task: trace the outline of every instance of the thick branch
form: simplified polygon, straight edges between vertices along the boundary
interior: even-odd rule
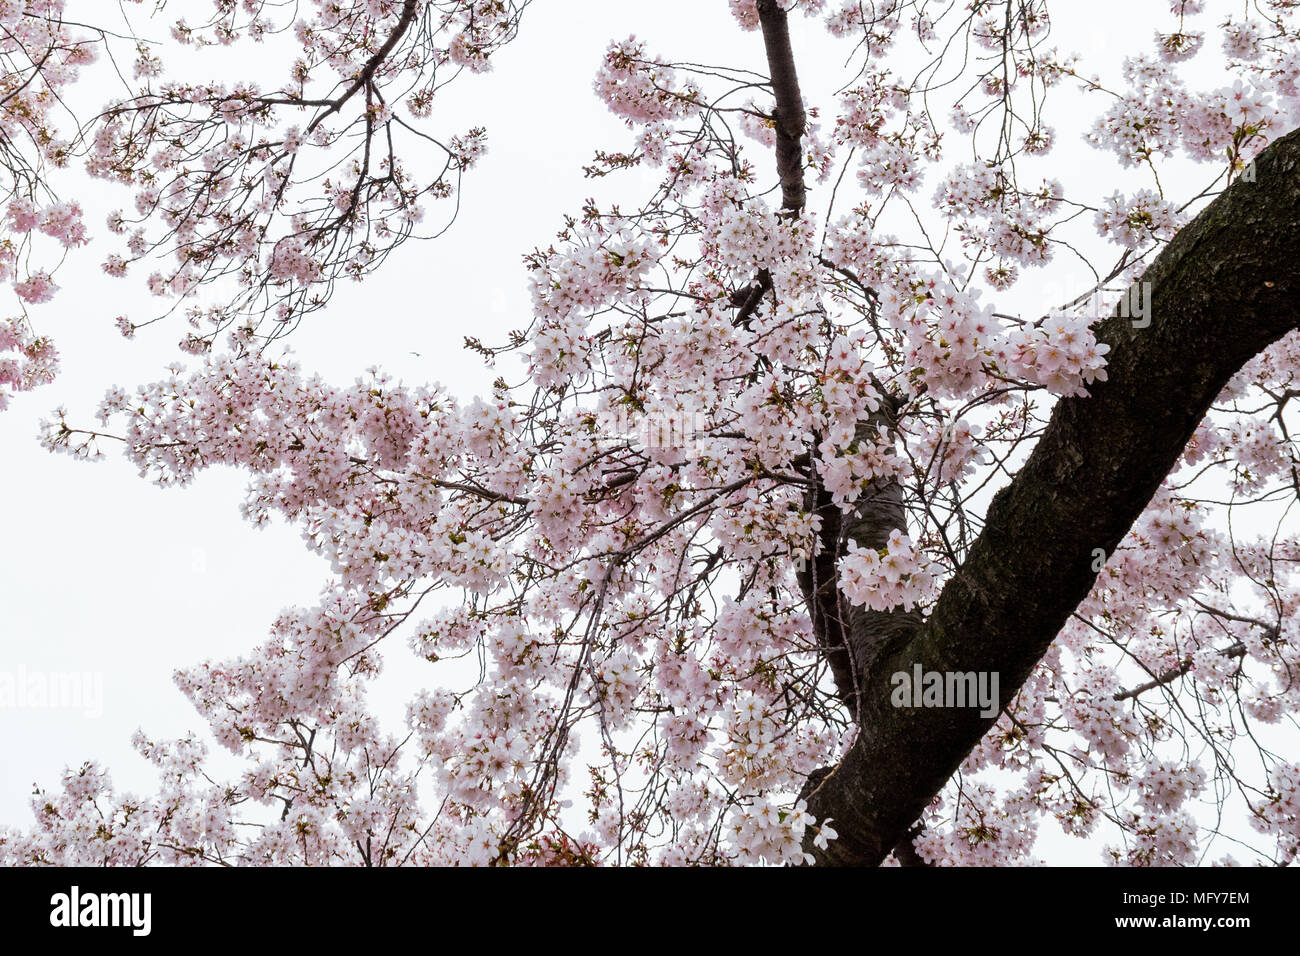
[[[827,851],[806,847],[822,864],[876,864],[887,855],[994,722],[975,708],[895,708],[890,704],[891,674],[920,665],[926,671],[997,671],[1001,706],[1006,707],[1094,582],[1093,549],[1112,552],[1148,503],[1224,384],[1250,359],[1300,324],[1300,134],[1299,130],[1273,143],[1256,161],[1256,182],[1235,182],[1175,238],[1141,279],[1151,284],[1152,321],[1146,328],[1114,315],[1099,325],[1098,338],[1111,346],[1107,381],[1091,386],[1092,397],[1062,399],[1031,456],[1014,480],[992,500],[984,529],[916,637],[879,661],[865,677],[859,737],[836,769],[811,777],[804,795],[817,818],[833,817],[839,837]]]
[[[806,200],[802,158],[802,138],[805,131],[806,119],[789,35],[787,15],[778,0],[758,0],[757,5],[776,105],[773,116],[776,127],[776,148],[778,173],[782,189],[783,211],[796,215],[803,210]]]
[[[855,503],[854,509],[845,516],[820,481],[809,495],[809,507],[821,518],[820,550],[796,576],[809,610],[811,624],[819,645],[830,666],[839,696],[855,719],[858,714],[858,691],[875,660],[889,648],[912,638],[922,621],[918,611],[879,611],[851,605],[837,586],[836,562],[847,552],[847,543],[879,551],[885,548],[892,530],[907,528],[902,484],[890,476],[870,482]],[[859,424],[855,437],[860,444],[878,441],[877,431],[891,427],[886,408]]]
[[[914,841],[924,830],[923,826],[919,823],[908,829],[893,850],[893,854],[901,867],[908,867],[917,868],[930,866],[915,848]]]
[[[733,320],[733,325],[741,326],[749,330],[752,319],[762,302],[764,296],[772,290],[772,280],[770,272],[766,269],[761,269],[755,282],[748,286],[734,292],[731,299],[731,304],[739,310]]]
[[[796,217],[801,213],[806,202],[806,190],[803,178],[802,141],[806,126],[806,118],[788,28],[788,17],[778,0],[758,0],[758,8],[773,92],[776,103],[773,114],[776,131],[776,150],[777,170],[782,192],[782,215]],[[732,324],[748,327],[764,296],[772,290],[771,274],[764,268],[753,283],[734,292],[731,304],[739,310]]]

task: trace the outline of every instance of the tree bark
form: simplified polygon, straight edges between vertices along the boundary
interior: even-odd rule
[[[838,695],[856,721],[859,714],[859,691],[874,662],[892,646],[912,638],[923,621],[919,611],[881,611],[852,606],[839,589],[836,563],[846,554],[849,541],[864,549],[884,550],[893,531],[907,527],[903,487],[895,477],[872,480],[846,515],[818,480],[808,496],[809,510],[821,517],[820,550],[796,576],[809,611],[811,626],[829,666]],[[878,432],[892,428],[891,415],[884,409],[869,420],[857,423],[856,441],[863,443],[876,441]]]
[[[1246,362],[1300,324],[1300,130],[1273,142],[1257,159],[1254,182],[1235,182],[1175,237],[1139,281],[1151,283],[1151,325],[1141,328],[1115,314],[1098,326],[1098,339],[1110,346],[1107,381],[1090,386],[1091,396],[1063,399],[1022,470],[991,502],[984,529],[915,636],[875,660],[861,680],[859,735],[839,765],[812,774],[803,794],[812,815],[832,819],[839,836],[826,850],[804,846],[822,864],[879,865],[994,722],[974,708],[893,708],[890,675],[920,665],[926,671],[982,671],[999,673],[1000,705],[1005,708],[1094,583],[1093,549],[1111,553],[1144,509],[1224,385]]]
[[[776,158],[783,199],[782,210],[795,216],[802,211],[806,200],[806,191],[803,177],[802,140],[806,125],[806,118],[789,36],[787,15],[779,0],[758,0],[757,6],[776,106],[773,113],[776,130]]]

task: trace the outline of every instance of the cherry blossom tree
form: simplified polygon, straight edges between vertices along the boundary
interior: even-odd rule
[[[1300,847],[1300,763],[1294,762],[1300,652],[1295,419],[1300,333],[1300,34],[1294,0],[1240,4],[1174,0],[1156,36],[1135,37],[1118,81],[1089,75],[1053,27],[1049,0],[729,0],[747,63],[676,62],[630,37],[606,49],[594,90],[629,129],[627,142],[594,146],[590,177],[652,173],[658,185],[613,207],[591,201],[527,257],[533,312],[505,342],[465,342],[498,376],[490,395],[470,398],[368,372],[352,386],[334,386],[285,357],[277,340],[326,301],[337,278],[364,279],[456,186],[486,142],[480,129],[436,140],[425,119],[450,74],[483,70],[521,26],[522,3],[415,0],[214,3],[211,21],[172,29],[175,44],[250,43],[281,33],[299,47],[283,89],[167,81],[167,51],[140,44],[128,91],[60,140],[47,116],[108,33],[62,21],[61,0],[0,0],[11,75],[2,126],[12,182],[4,269],[19,299],[34,306],[53,294],[52,268],[33,252],[39,232],[75,255],[86,229],[46,168],[73,164],[135,191],[136,207],[107,224],[127,238],[109,273],[145,272],[167,315],[182,313],[185,359],[161,381],[107,395],[94,425],[60,411],[45,431],[49,448],[89,458],[116,446],[159,484],[184,484],[215,464],[248,472],[247,519],[291,521],[333,569],[317,606],[287,609],[246,656],[197,664],[176,676],[210,732],[134,742],[160,773],[154,794],[119,793],[102,765],[87,762],[35,796],[32,827],[0,830],[0,860],[11,863],[614,864],[826,863],[967,865],[1034,861],[1043,828],[1099,843],[1114,864],[1291,863]],[[995,707],[899,705],[897,676],[925,672],[998,675]],[[822,23],[849,66],[833,100],[806,103],[790,19]],[[408,704],[406,727],[380,727],[366,696],[385,659],[409,652],[427,664],[428,688]],[[21,318],[1,338],[0,385],[27,389],[52,373],[53,351]],[[1054,155],[1089,149],[1130,173],[1123,192],[1054,176]],[[243,762],[234,778],[210,770],[209,738]],[[1092,109],[1050,109],[1069,94]]]

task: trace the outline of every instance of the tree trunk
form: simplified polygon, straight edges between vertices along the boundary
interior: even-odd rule
[[[879,865],[994,722],[974,708],[894,708],[889,676],[919,664],[926,671],[988,671],[1000,674],[1000,705],[1005,708],[1094,583],[1093,550],[1112,553],[1174,465],[1197,425],[1227,382],[1246,362],[1300,324],[1300,130],[1272,143],[1257,160],[1254,182],[1235,182],[1176,236],[1139,281],[1151,283],[1151,319],[1144,329],[1115,314],[1098,326],[1098,340],[1109,345],[1108,381],[1091,386],[1091,396],[1062,399],[1026,464],[990,505],[984,529],[913,639],[874,661],[861,686],[859,736],[840,764],[811,775],[804,794],[815,817],[832,819],[839,836],[825,851],[806,845],[819,863]]]

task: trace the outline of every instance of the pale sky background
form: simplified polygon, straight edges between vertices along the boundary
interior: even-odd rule
[[[36,440],[39,419],[65,405],[71,422],[88,424],[105,389],[156,380],[175,355],[180,323],[159,323],[126,342],[112,325],[118,313],[145,320],[159,303],[143,292],[143,272],[123,280],[108,279],[97,266],[112,246],[103,224],[106,211],[130,202],[99,183],[81,199],[95,240],[66,264],[57,278],[64,290],[51,303],[31,311],[36,327],[56,337],[63,369],[55,384],[16,397],[0,418],[0,483],[5,518],[0,538],[0,671],[94,672],[103,676],[103,713],[97,717],[72,709],[0,709],[0,823],[29,825],[28,799],[33,782],[54,787],[63,768],[93,757],[109,767],[120,789],[150,791],[153,771],[128,745],[135,729],[166,738],[205,726],[170,680],[175,668],[242,653],[259,642],[282,607],[313,604],[329,573],[325,562],[305,551],[296,530],[277,523],[258,531],[238,516],[246,477],[230,469],[207,471],[189,488],[162,490],[147,482],[108,445],[106,459],[92,465],[42,451]],[[539,0],[525,13],[522,35],[496,58],[493,74],[463,77],[443,93],[429,123],[446,136],[478,124],[489,128],[489,152],[465,181],[461,217],[448,235],[434,242],[406,244],[366,283],[341,285],[329,309],[309,317],[289,341],[303,367],[345,384],[375,363],[409,383],[439,381],[464,398],[486,391],[488,375],[459,345],[467,333],[494,344],[527,322],[528,300],[521,255],[550,241],[566,213],[576,212],[585,196],[623,195],[632,204],[644,195],[630,175],[589,182],[580,170],[596,148],[621,149],[630,135],[593,95],[592,81],[607,42],[634,33],[665,59],[716,63],[766,72],[760,35],[738,30],[723,0],[662,0],[653,4],[591,0]],[[1089,68],[1118,85],[1119,37],[1144,42],[1167,9],[1165,0],[1138,3],[1057,3],[1057,41],[1087,53]],[[797,16],[790,21],[805,97],[831,115],[843,46],[830,43],[820,25]],[[1101,195],[1121,186],[1117,164],[1071,137],[1063,113],[1049,171],[1069,183],[1094,176]],[[389,726],[400,719],[409,691],[435,679],[427,670],[389,667],[375,703]],[[1078,841],[1067,841],[1072,860],[1095,861]],[[169,15],[208,0],[172,0]],[[1224,76],[1207,76],[1196,86],[1223,86]],[[928,179],[917,198],[928,201],[935,185]],[[401,644],[389,650],[390,663],[406,652]],[[513,381],[520,367],[505,365]]]

